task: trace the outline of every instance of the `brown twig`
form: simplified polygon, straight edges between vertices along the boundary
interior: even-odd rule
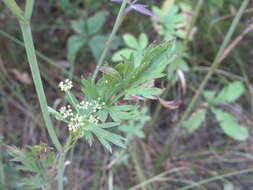
[[[238,45],[245,35],[251,31],[252,29],[253,31],[253,23],[251,23],[241,34],[234,39],[226,49],[221,57],[219,61],[219,64],[229,55],[234,48]]]

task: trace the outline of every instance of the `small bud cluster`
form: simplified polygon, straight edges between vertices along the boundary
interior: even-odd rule
[[[63,117],[65,119],[68,121],[68,127],[69,131],[73,132],[77,132],[80,127],[86,125],[84,124],[92,123],[96,125],[99,123],[99,119],[93,114],[95,113],[102,108],[105,104],[103,101],[103,103],[99,103],[100,99],[96,100],[94,100],[89,102],[85,101],[81,101],[76,107],[82,111],[89,110],[91,110],[88,115],[74,112],[73,111],[70,105],[65,106],[60,108],[59,112]]]
[[[65,118],[67,118],[73,116],[73,110],[72,110],[70,105],[65,106],[61,107],[59,111],[60,111],[61,115]]]
[[[65,92],[69,90],[73,87],[73,84],[71,80],[69,79],[64,80],[66,81],[61,81],[59,84],[59,88],[62,89],[60,90]]]
[[[92,112],[96,112],[98,110],[102,109],[102,108],[105,104],[104,102],[100,103],[99,104],[100,99],[99,97],[98,100],[94,100],[89,102],[83,101],[80,102],[77,106],[77,108],[83,110],[92,109]]]

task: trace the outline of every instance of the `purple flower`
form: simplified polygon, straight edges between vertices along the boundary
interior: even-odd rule
[[[143,4],[132,4],[134,5],[130,5],[125,11],[126,12],[131,12],[129,11],[134,10],[142,14],[147,15],[153,17],[154,15],[151,11],[146,8],[147,6]]]
[[[112,0],[112,2],[115,2],[120,3],[124,0]]]
[[[130,5],[126,8],[125,13],[127,13],[133,10],[145,15],[147,15],[153,17],[155,16],[150,10],[146,8],[147,6],[148,5],[140,4],[132,4]],[[115,2],[120,3],[124,0],[112,0],[112,2]]]

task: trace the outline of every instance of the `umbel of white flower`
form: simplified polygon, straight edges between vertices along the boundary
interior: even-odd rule
[[[66,79],[65,81],[61,81],[59,84],[59,86],[60,90],[65,92],[69,90],[73,87],[73,83],[72,82],[70,79]]]
[[[95,114],[97,111],[102,109],[105,104],[103,101],[103,103],[99,103],[100,98],[97,102],[97,100],[89,101],[82,101],[77,105],[75,106],[82,112],[80,113],[78,113],[72,109],[70,105],[64,106],[59,109],[59,111],[62,116],[68,123],[68,127],[69,131],[73,132],[77,132],[79,128],[86,125],[87,124],[95,124],[95,125],[99,124],[99,120]],[[88,112],[88,114],[81,114],[83,112]]]

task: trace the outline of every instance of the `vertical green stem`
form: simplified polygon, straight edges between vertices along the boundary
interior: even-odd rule
[[[64,165],[66,154],[66,152],[62,152],[64,153],[61,153],[59,158],[58,165],[57,179],[58,183],[58,190],[63,190],[64,188],[64,178],[63,180],[64,176],[65,167]]]
[[[30,25],[29,23],[24,23],[20,22],[20,25],[22,32],[24,40],[26,52],[28,57],[28,60],[32,75],[39,101],[42,112],[43,117],[50,137],[58,152],[62,152],[62,147],[57,137],[50,118],[48,110],[48,106],[46,98],[44,91],[42,82],[38,65],[35,53],[35,50],[33,42],[31,30]]]
[[[200,85],[192,100],[186,110],[181,119],[181,123],[182,122],[187,118],[194,107],[201,94],[210,78],[214,72],[218,67],[220,62],[219,61],[225,49],[229,43],[234,32],[238,24],[241,17],[249,2],[249,0],[244,0],[241,6],[232,23],[218,52],[215,58],[209,71],[204,79]]]
[[[122,4],[117,17],[112,31],[109,37],[109,38],[106,43],[100,58],[97,66],[93,74],[92,79],[94,82],[95,80],[97,75],[100,67],[103,63],[106,56],[110,48],[112,42],[116,34],[116,33],[118,30],[122,20],[125,8],[126,8],[126,3],[127,5],[128,0],[123,0]]]

